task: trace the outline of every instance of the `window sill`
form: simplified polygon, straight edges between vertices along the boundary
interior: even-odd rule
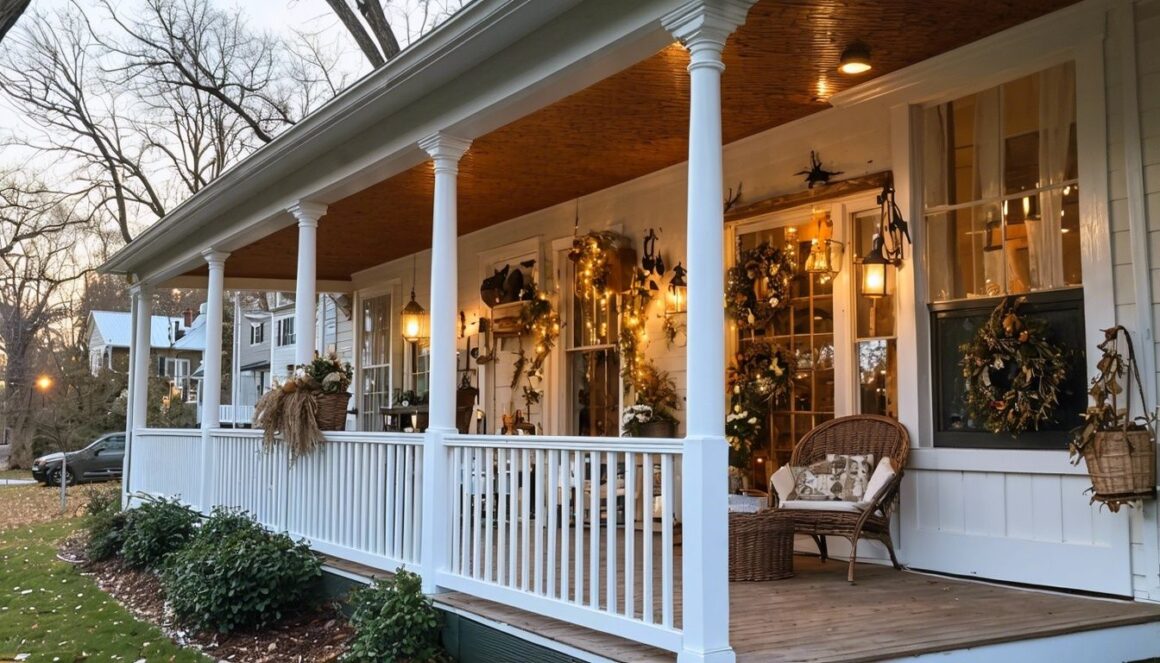
[[[910,453],[907,464],[907,470],[984,472],[999,473],[1062,475],[1087,475],[1086,465],[1075,466],[1070,463],[1068,452],[1063,450],[989,449],[913,448]]]

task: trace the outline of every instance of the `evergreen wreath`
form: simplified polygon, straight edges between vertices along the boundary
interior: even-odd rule
[[[766,242],[740,253],[736,265],[728,270],[726,288],[726,310],[742,330],[760,330],[768,326],[775,314],[789,305],[789,285],[794,272],[794,265],[784,251]]]
[[[742,398],[748,402],[768,403],[788,390],[794,362],[790,353],[779,346],[761,342],[745,343],[741,351],[736,354],[733,364],[728,368],[727,383],[733,396]]]
[[[1048,324],[1043,320],[1019,315],[1019,308],[1026,299],[1006,297],[1000,302],[970,342],[962,344],[959,349],[963,356],[960,362],[966,385],[965,401],[971,417],[982,422],[986,429],[994,433],[1008,432],[1015,436],[1053,420],[1068,372],[1068,351],[1050,340]]]

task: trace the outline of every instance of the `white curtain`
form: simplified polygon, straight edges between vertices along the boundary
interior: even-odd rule
[[[973,136],[974,148],[972,192],[975,200],[995,199],[1001,195],[1001,99],[998,87],[976,93],[975,98]],[[1003,243],[992,244],[987,224],[994,211],[990,207],[973,209],[972,237],[982,258],[982,279],[976,278],[972,284],[970,293],[992,295],[1006,293],[1007,287]]]
[[[937,105],[925,111],[923,126],[925,206],[930,207],[949,203],[947,194],[949,173],[947,152],[949,143],[947,113],[951,112],[948,105]],[[948,214],[941,213],[927,217],[926,228],[927,260],[930,294],[937,300],[959,296],[955,289],[955,262],[952,258],[956,250],[955,235],[949,223]]]
[[[1066,180],[1071,128],[1075,115],[1075,91],[1072,64],[1055,66],[1039,75],[1039,187],[1056,186]],[[1065,285],[1062,258],[1062,189],[1056,188],[1040,194],[1040,220],[1028,223],[1029,254],[1032,283],[1038,288],[1053,288]]]

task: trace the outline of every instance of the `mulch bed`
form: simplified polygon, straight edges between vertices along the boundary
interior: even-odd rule
[[[130,568],[119,559],[89,563],[85,560],[83,535],[74,534],[62,541],[58,554],[59,559],[78,565],[82,573],[92,576],[102,589],[125,607],[138,619],[155,624],[178,644],[198,649],[216,660],[238,663],[330,663],[338,660],[353,632],[345,617],[332,605],[290,616],[276,624],[256,632],[238,632],[227,634],[208,632],[190,632],[179,627],[165,604],[159,577],[153,572]]]

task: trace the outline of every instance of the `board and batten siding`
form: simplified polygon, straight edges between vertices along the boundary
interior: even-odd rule
[[[1116,319],[1140,339],[1133,260],[1132,214],[1143,215],[1138,222],[1146,225],[1148,240],[1144,254],[1149,260],[1152,329],[1160,325],[1160,0],[1148,0],[1117,6],[1110,14],[1105,52],[1108,120],[1109,192],[1109,211],[1113,234],[1113,261],[1115,265]],[[1142,508],[1130,510],[1132,583],[1134,595],[1140,599],[1160,600],[1159,510],[1155,501],[1148,501]],[[1124,56],[1125,48],[1130,52],[1134,41],[1135,81],[1124,80],[1133,74],[1131,63]],[[1132,90],[1125,90],[1125,83],[1135,84],[1136,109],[1129,107]],[[1138,123],[1139,143],[1128,140],[1134,122]],[[1160,375],[1154,375],[1150,386],[1154,394],[1159,392]],[[1153,343],[1154,356],[1160,353],[1160,343]]]

